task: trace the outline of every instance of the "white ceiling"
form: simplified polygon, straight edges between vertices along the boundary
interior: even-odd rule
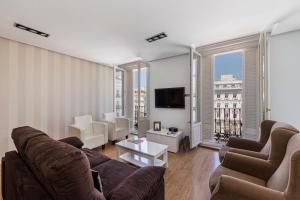
[[[269,28],[277,22],[300,9],[300,0],[46,0],[0,0],[0,36],[56,51],[77,57],[101,63],[114,64],[120,64],[140,59],[151,60],[186,53],[191,45],[197,46],[255,33]],[[15,22],[43,31],[51,35],[48,39],[12,27]],[[168,34],[168,38],[152,43],[146,43],[145,38],[164,31]]]

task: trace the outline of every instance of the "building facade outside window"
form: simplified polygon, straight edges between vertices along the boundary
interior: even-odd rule
[[[124,116],[124,71],[116,68],[115,71],[115,112],[117,117]]]

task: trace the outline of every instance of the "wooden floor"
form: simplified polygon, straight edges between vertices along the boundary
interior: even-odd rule
[[[198,148],[186,153],[169,153],[169,166],[166,171],[165,178],[165,186],[166,200],[208,200],[210,197],[210,192],[208,186],[208,182],[210,173],[219,165],[219,161],[217,151],[200,147]],[[107,145],[104,151],[98,149],[103,153],[114,159],[116,158],[116,150],[115,146],[111,145]]]

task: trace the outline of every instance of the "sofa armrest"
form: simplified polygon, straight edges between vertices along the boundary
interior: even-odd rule
[[[248,156],[230,152],[228,152],[225,156],[225,157],[221,165],[230,169],[244,173],[264,180],[266,181],[269,179],[276,169],[275,168],[271,163],[266,160],[261,159]]]
[[[108,194],[108,199],[113,200],[129,199],[134,200],[145,200],[152,199],[151,197],[158,195],[157,192],[162,192],[161,187],[162,184],[160,184],[163,179],[165,168],[161,167],[156,167],[150,166],[152,167],[144,167],[137,170],[132,174],[126,178],[115,188]],[[163,196],[165,195],[163,194],[158,194]]]
[[[109,141],[108,140],[108,124],[104,122],[98,122],[94,121],[92,122],[93,130],[93,134],[96,135],[100,134],[104,135],[105,142]]]
[[[69,136],[71,137],[75,137],[80,138],[83,142],[84,140],[84,130],[79,127],[78,127],[75,125],[69,125]]]
[[[284,194],[281,192],[277,191],[258,185],[242,180],[232,177],[224,175],[222,175],[218,184],[212,194],[211,200],[245,200],[243,199],[252,200],[285,200]]]
[[[264,144],[258,142],[253,140],[245,139],[234,137],[230,137],[229,140],[226,145],[230,147],[235,148],[243,149],[253,151],[259,152],[264,146]]]
[[[244,155],[257,158],[267,160],[268,158],[270,156],[259,152],[252,151],[241,149],[234,148],[230,148],[229,151],[230,152]]]
[[[60,141],[73,146],[77,148],[81,149],[84,144],[83,143],[78,137],[76,137],[72,136],[74,137],[69,137],[58,140]]]

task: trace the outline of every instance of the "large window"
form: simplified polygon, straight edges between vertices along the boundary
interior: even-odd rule
[[[115,112],[117,117],[122,116],[124,116],[124,71],[120,69],[116,68],[115,73]]]
[[[214,56],[214,91],[215,95],[214,102],[215,119],[214,120],[215,124],[214,129],[215,136],[214,138],[218,141],[226,141],[229,136],[241,136],[242,132],[242,119],[241,115],[242,111],[242,94],[243,72],[243,51],[238,51],[222,54],[218,54]],[[223,96],[226,98],[217,98]]]
[[[133,70],[133,94],[134,94],[133,98],[133,102],[134,106],[133,105],[134,111],[134,125],[137,129],[138,127],[138,122],[140,117],[144,117],[143,118],[148,116],[148,90],[147,92],[148,84],[148,68],[146,67],[140,67],[140,68]]]

